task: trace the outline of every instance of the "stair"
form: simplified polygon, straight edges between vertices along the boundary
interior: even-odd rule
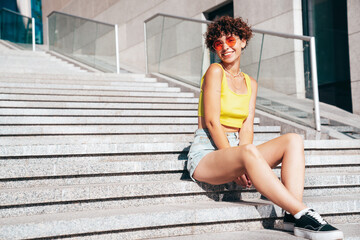
[[[30,73],[52,73],[50,74],[59,73],[82,73],[86,71],[79,68],[71,64],[54,57],[47,53],[42,51],[25,51],[10,49],[8,45],[2,40],[0,40],[0,72],[29,74]]]
[[[254,189],[244,189],[232,183],[216,186],[191,182],[185,167],[188,150],[197,126],[197,101],[193,93],[182,92],[177,88],[140,74],[114,74],[86,73],[76,69],[71,73],[43,72],[29,66],[28,74],[15,72],[9,67],[9,71],[2,67],[0,79],[0,239],[65,238],[94,239],[143,239],[175,237],[181,239],[192,238],[197,239],[233,235],[240,232],[249,237],[269,235],[261,239],[298,239],[290,233],[268,230],[281,227],[282,210],[265,199]],[[306,170],[304,201],[325,216],[328,221],[342,227],[353,226],[345,236],[349,239],[359,234],[360,206],[360,140],[305,140]],[[280,126],[264,126],[257,117],[254,126],[256,145],[280,135]],[[279,177],[281,168],[275,168],[275,172]],[[50,65],[59,63],[55,61],[46,61]],[[49,57],[45,53],[38,59]]]
[[[294,103],[295,99],[284,94],[277,93],[268,89],[266,91],[265,97],[257,97],[256,108],[269,113],[279,116],[283,118],[292,120],[294,122],[300,123],[303,125],[312,126],[314,123],[314,117],[313,113],[308,112],[312,107],[309,100],[296,99],[296,103]],[[321,111],[322,115],[320,119],[320,123],[324,128],[328,135],[336,138],[340,137],[343,139],[360,139],[359,116],[352,114],[340,109],[336,109],[334,106],[323,104],[321,107]],[[339,115],[343,117],[339,120]]]

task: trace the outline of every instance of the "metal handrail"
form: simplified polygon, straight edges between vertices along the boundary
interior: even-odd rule
[[[120,74],[120,70],[119,53],[119,48],[118,29],[118,25],[116,24],[112,24],[99,21],[91,19],[73,15],[71,14],[55,11],[52,11],[51,13],[47,15],[47,18],[56,13],[57,14],[59,14],[71,17],[88,21],[95,23],[101,24],[114,27],[115,32],[115,36],[116,60],[116,70],[117,74]],[[48,32],[48,40],[49,38],[49,30]]]
[[[310,43],[311,37],[311,36],[296,35],[294,34],[281,33],[277,32],[264,30],[260,29],[252,28],[252,30],[253,32],[265,34],[275,36],[287,38],[299,39],[300,40],[309,41]],[[144,21],[146,23],[151,20],[159,16],[174,18],[188,21],[201,23],[208,24],[212,23],[214,21],[203,20],[190,18],[173,15],[161,13],[158,13],[149,18]]]
[[[5,11],[22,17],[27,18],[32,20],[32,51],[36,51],[35,34],[35,18],[33,18],[23,15],[19,13],[6,8],[2,8],[1,10],[0,8],[0,11]]]
[[[203,23],[208,24],[212,23],[212,21],[203,20],[190,18],[184,17],[173,15],[161,13],[158,13],[149,18],[144,21],[145,23],[159,16],[169,17],[178,19],[183,20],[185,20],[195,22]]]
[[[0,11],[4,11],[3,10],[11,13],[14,14],[21,16],[26,18],[31,19],[31,17],[26,16],[12,10],[6,8],[2,8],[1,10],[0,8]]]
[[[87,18],[74,15],[66,13],[56,11],[52,11],[51,13],[47,15],[47,18],[51,16],[52,14],[57,13],[59,14],[68,16],[77,18],[82,19],[84,20],[93,22],[102,24],[110,26],[114,26],[117,24],[112,24],[108,23],[95,20]]]
[[[310,46],[310,53],[311,67],[312,81],[314,106],[315,122],[315,126],[317,131],[321,131],[320,115],[319,102],[318,83],[317,72],[316,53],[315,46],[315,36],[307,36],[291,34],[282,33],[253,28],[252,29],[253,32],[258,33],[270,35],[284,38],[288,38],[301,40],[309,42]],[[146,23],[155,18],[159,16],[166,17],[174,18],[182,20],[201,23],[208,24],[212,23],[212,21],[203,20],[195,19],[184,17],[174,15],[158,13],[144,21],[144,26],[145,48],[145,52],[147,48],[146,37]],[[147,54],[146,57],[146,73],[148,73],[147,66]]]

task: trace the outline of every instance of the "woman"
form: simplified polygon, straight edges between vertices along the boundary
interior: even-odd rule
[[[207,47],[216,53],[221,60],[220,64],[215,63],[210,66],[201,81],[201,92],[199,100],[198,123],[198,129],[195,133],[195,138],[188,155],[188,168],[191,178],[195,181],[200,181],[215,185],[227,183],[233,181],[245,187],[249,187],[253,184],[260,193],[279,206],[286,210],[284,218],[284,229],[294,231],[294,235],[314,239],[343,239],[343,233],[323,220],[321,216],[313,210],[306,207],[302,201],[305,165],[303,142],[301,137],[296,134],[287,134],[257,146],[253,146],[253,128],[257,87],[256,81],[240,70],[241,51],[245,48],[252,35],[250,27],[240,18],[233,18],[225,16],[210,24],[205,35]],[[271,170],[280,163],[282,163],[281,174],[281,182]]]

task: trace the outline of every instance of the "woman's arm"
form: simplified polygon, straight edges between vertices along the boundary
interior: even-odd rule
[[[223,71],[220,66],[216,64],[212,64],[207,71],[204,77],[203,88],[204,113],[205,115],[205,123],[217,148],[221,149],[230,147],[230,145],[220,123],[221,94],[221,83],[223,75]]]
[[[242,127],[239,131],[239,137],[240,141],[239,145],[250,144],[254,143],[253,142],[253,136],[254,134],[253,129],[255,113],[255,109],[257,92],[257,84],[256,80],[251,77],[251,87],[252,91],[250,99],[249,108],[249,113],[248,117],[245,120]]]
[[[251,86],[252,92],[249,105],[249,114],[245,121],[244,122],[242,127],[239,131],[239,137],[240,141],[239,145],[250,144],[254,143],[253,142],[253,126],[254,122],[255,110],[257,91],[257,84],[256,80],[251,77]],[[243,175],[234,180],[237,184],[248,188],[252,186],[250,179],[247,175],[248,174],[243,174]]]

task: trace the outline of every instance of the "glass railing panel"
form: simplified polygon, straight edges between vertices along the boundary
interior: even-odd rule
[[[304,70],[304,50],[308,47],[302,40],[292,39],[268,35],[265,34],[264,39],[260,65],[259,68],[257,107],[263,110],[282,117],[311,127],[315,127],[315,123],[313,111],[314,103],[312,98],[305,98],[312,95],[305,92],[309,89],[309,77]]]
[[[50,16],[48,20],[49,28],[49,50],[57,51],[69,56],[73,54],[73,50],[74,34],[75,25],[74,19],[68,16],[59,14],[55,14]]]
[[[262,47],[263,34],[258,33],[254,33],[253,37],[251,38],[247,44],[246,49],[242,50],[241,59],[241,71],[247,74],[255,79],[257,79],[259,74],[259,64]]]
[[[157,72],[180,80],[195,86],[200,86],[201,76],[205,67],[207,68],[209,61],[202,61],[208,55],[204,50],[204,41],[203,34],[207,24],[163,16],[159,16],[152,19],[146,23],[147,52],[148,70],[150,72]]]
[[[183,81],[195,86],[199,86],[201,77],[202,63],[204,44],[204,40],[202,34],[202,24],[195,22],[185,21],[178,19],[173,19],[165,16],[161,44],[159,71],[161,73],[170,76],[175,76]]]
[[[17,44],[21,46],[25,49],[30,50],[32,49],[32,19],[28,17],[20,15],[20,14],[4,8],[0,10],[0,37],[2,40],[6,40]]]
[[[116,72],[117,69],[116,56],[115,25],[108,24],[57,12],[53,12],[48,16],[49,30],[49,49],[60,53],[96,68],[108,72]]]
[[[164,17],[160,16],[159,16],[155,18],[146,23],[146,29],[145,27],[146,35],[146,41],[147,49],[146,47],[147,61],[147,67],[149,72],[159,72],[159,66],[161,50],[162,33],[163,29]]]
[[[95,67],[95,47],[97,36],[96,31],[97,33],[97,23],[93,22],[82,19],[76,18],[72,18],[74,22],[74,28],[73,54],[71,55],[77,59],[88,64],[93,67]]]
[[[115,43],[113,44],[108,44],[114,42],[115,34],[115,28],[112,26],[100,24],[97,24],[97,37],[96,35],[97,40],[95,44],[95,54],[94,63],[96,68],[104,69],[109,71],[112,72],[116,72],[116,48]]]

